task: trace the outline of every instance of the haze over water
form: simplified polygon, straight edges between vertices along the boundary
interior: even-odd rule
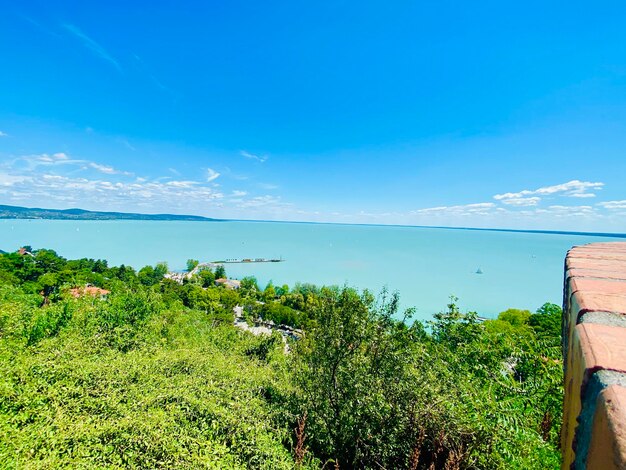
[[[450,295],[458,296],[462,310],[473,310],[489,318],[510,307],[535,310],[546,301],[562,304],[563,261],[567,250],[573,246],[592,242],[616,240],[608,237],[551,234],[498,232],[409,227],[250,222],[72,221],[34,220],[0,220],[0,249],[11,251],[25,244],[38,248],[50,248],[67,258],[89,257],[107,259],[110,265],[128,264],[136,269],[165,260],[172,270],[182,270],[190,257],[202,262],[230,258],[285,258],[283,263],[226,264],[226,271],[230,277],[256,276],[262,289],[270,279],[276,284],[306,282],[322,285],[341,284],[378,291],[384,286],[400,292],[403,307],[416,306],[416,319],[429,319],[432,314],[444,309]],[[475,274],[479,267],[483,274]]]

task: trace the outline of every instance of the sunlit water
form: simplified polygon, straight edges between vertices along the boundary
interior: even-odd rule
[[[567,250],[573,246],[596,241],[615,241],[606,237],[438,229],[431,228],[247,222],[91,221],[0,220],[0,248],[8,252],[26,244],[39,248],[51,248],[67,258],[89,257],[107,259],[110,265],[127,264],[137,268],[165,260],[172,270],[183,270],[188,258],[209,261],[231,258],[284,258],[283,263],[226,264],[228,276],[237,278],[254,274],[263,288],[270,279],[276,284],[303,282],[319,284],[344,284],[379,291],[383,286],[399,291],[403,305],[417,307],[416,318],[425,319],[444,308],[450,295],[458,296],[460,307],[490,317],[510,307],[534,310],[547,301],[560,304],[562,300],[563,262]],[[483,274],[475,274],[479,267]]]

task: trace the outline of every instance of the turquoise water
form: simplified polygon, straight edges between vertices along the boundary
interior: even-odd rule
[[[498,232],[408,227],[246,222],[80,221],[20,220],[0,220],[0,249],[13,250],[22,245],[51,248],[67,258],[87,257],[108,259],[110,265],[127,264],[136,268],[166,260],[171,269],[183,269],[188,258],[206,261],[230,258],[285,258],[284,263],[225,265],[230,277],[256,276],[262,288],[270,279],[276,284],[303,282],[319,284],[344,284],[378,291],[384,286],[400,292],[403,305],[417,307],[417,319],[428,319],[432,314],[445,308],[450,295],[458,296],[460,307],[490,317],[510,307],[535,310],[546,301],[562,304],[563,261],[567,250],[574,245],[615,239],[590,236]],[[475,274],[479,267],[484,274]]]

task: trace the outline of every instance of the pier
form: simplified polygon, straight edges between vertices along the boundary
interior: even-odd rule
[[[282,256],[280,259],[254,258],[233,259],[229,259],[217,261],[213,261],[212,264],[216,264],[239,263],[258,263],[279,262],[283,262]]]
[[[199,263],[193,270],[186,273],[168,273],[167,277],[174,278],[182,283],[183,277],[190,278],[204,268],[215,270],[219,266],[224,264],[247,263],[271,263],[284,262],[285,260],[281,257],[280,259],[254,258],[232,259],[228,259],[203,263]]]

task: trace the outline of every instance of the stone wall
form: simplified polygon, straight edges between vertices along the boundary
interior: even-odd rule
[[[563,343],[565,382],[565,395],[563,425],[561,439],[563,454],[563,469],[626,469],[626,242],[596,243],[573,248],[567,254],[565,265],[563,332]]]

